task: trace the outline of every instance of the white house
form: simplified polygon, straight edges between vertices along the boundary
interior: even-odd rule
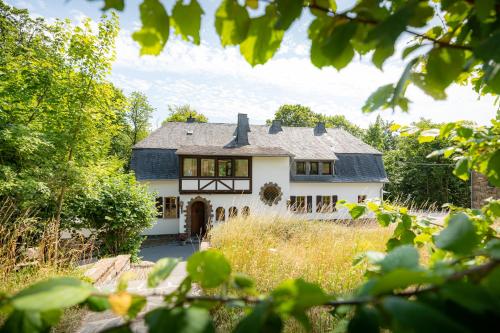
[[[387,180],[380,152],[343,130],[334,128],[325,128],[324,123],[318,123],[315,128],[295,127],[282,127],[280,121],[273,121],[272,125],[249,125],[247,114],[238,114],[237,124],[213,123],[198,123],[191,119],[184,123],[174,122],[165,124],[133,148],[131,166],[138,180],[147,184],[157,195],[158,221],[146,234],[151,235],[177,234],[186,237],[203,234],[209,223],[217,223],[239,214],[272,214],[289,212],[313,219],[325,219],[346,218],[345,211],[336,207],[337,201],[359,202],[382,196],[383,185]]]

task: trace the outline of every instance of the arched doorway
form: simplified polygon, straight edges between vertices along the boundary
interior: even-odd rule
[[[212,212],[212,205],[210,201],[200,196],[195,197],[190,199],[186,206],[185,213],[185,228],[187,237],[196,236],[202,238],[204,237],[208,229],[209,224],[213,217]]]
[[[201,201],[196,201],[191,206],[191,234],[201,237],[205,236],[206,230],[207,220],[205,216],[205,204]]]

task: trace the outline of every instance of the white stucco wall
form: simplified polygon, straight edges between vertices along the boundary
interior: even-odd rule
[[[150,192],[156,193],[157,195],[162,197],[175,196],[175,197],[179,196],[178,185],[178,180],[154,180],[150,181],[144,181],[140,183],[148,185]],[[175,234],[179,234],[179,219],[175,218],[173,219],[158,219],[151,228],[143,232],[143,235],[154,235]]]
[[[301,214],[303,218],[313,219],[348,218],[348,213],[341,209],[334,213],[321,214],[315,213],[316,201],[316,195],[337,195],[339,200],[345,200],[349,202],[357,202],[358,195],[366,195],[368,199],[380,198],[383,185],[378,183],[316,183],[296,182],[290,183],[290,161],[288,157],[254,157],[252,161],[252,194],[187,194],[179,195],[178,180],[158,180],[141,182],[148,185],[151,191],[163,197],[170,196],[180,197],[180,202],[182,206],[179,219],[158,219],[153,227],[143,233],[146,235],[176,234],[185,232],[185,212],[187,204],[191,199],[200,196],[210,201],[212,208],[212,223],[216,224],[215,217],[216,207],[224,207],[227,221],[229,208],[235,206],[240,214],[243,206],[250,206],[250,214],[282,214],[287,212],[287,202],[291,196],[313,196],[313,213]],[[283,195],[278,204],[271,207],[262,203],[259,194],[261,187],[268,182],[277,183],[281,188]]]
[[[382,183],[318,183],[292,182],[290,185],[290,196],[312,196],[312,202],[313,204],[312,213],[302,214],[305,218],[316,219],[349,218],[349,215],[346,209],[339,209],[334,213],[325,213],[323,214],[315,212],[316,204],[316,196],[321,195],[329,195],[327,196],[337,195],[339,201],[344,200],[347,202],[357,203],[358,195],[367,195],[367,200],[380,198],[381,196],[383,185]]]

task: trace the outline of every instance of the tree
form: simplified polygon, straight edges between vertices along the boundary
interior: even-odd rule
[[[150,120],[155,109],[150,105],[147,99],[146,95],[140,92],[133,92],[129,98],[129,106],[128,110],[126,114],[126,118],[129,125],[129,132],[128,134],[130,138],[131,144],[134,145],[144,138],[148,136],[150,129]]]
[[[356,125],[350,122],[342,115],[335,115],[329,116],[312,111],[310,107],[297,104],[293,105],[287,104],[283,104],[275,113],[274,119],[281,121],[284,126],[299,127],[314,127],[319,122],[324,122],[326,127],[341,128],[354,135],[361,138],[363,133],[362,129]],[[266,120],[267,125],[271,123],[271,120]]]
[[[370,124],[368,128],[365,132],[363,137],[363,141],[382,152],[387,152],[396,149],[397,141],[390,128],[392,124],[391,122],[384,121],[380,115],[377,115],[376,121]]]
[[[284,126],[299,127],[313,127],[319,120],[317,114],[312,111],[309,107],[298,104],[293,105],[285,104],[280,106],[278,110],[275,112],[274,119],[276,120],[280,120]],[[270,120],[267,120],[267,123],[270,123]]]
[[[113,137],[111,151],[110,153],[118,156],[124,163],[124,167],[128,170],[130,162],[132,147],[137,143],[149,135],[150,131],[150,120],[155,109],[150,105],[145,94],[136,91],[131,93],[127,100],[126,112],[120,113],[116,123],[123,129]]]
[[[386,198],[390,200],[402,201],[413,206],[424,209],[431,205],[438,209],[447,203],[462,207],[470,207],[470,191],[469,184],[455,177],[453,173],[454,164],[452,159],[441,156],[429,159],[428,155],[435,151],[445,149],[453,144],[451,140],[444,138],[437,138],[430,142],[419,143],[419,133],[394,137],[396,145],[385,151],[383,158],[390,183],[386,185],[385,189],[388,193]],[[422,130],[427,130],[441,125],[423,119],[412,125]]]
[[[169,112],[169,116],[161,123],[164,124],[170,122],[186,122],[188,118],[193,117],[197,123],[198,122],[204,123],[208,121],[207,117],[201,113],[199,113],[193,108],[188,104],[179,106],[177,105],[169,105],[168,108]]]

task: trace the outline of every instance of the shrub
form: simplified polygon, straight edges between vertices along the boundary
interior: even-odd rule
[[[141,235],[142,231],[151,226],[156,214],[153,195],[149,193],[146,187],[136,182],[134,176],[130,174],[116,175],[103,177],[90,187],[82,190],[72,196],[67,206],[66,219],[72,229],[87,228],[96,233],[97,239],[101,243],[100,252],[105,255],[114,255],[127,253],[132,255],[132,259],[136,260],[143,237]]]

